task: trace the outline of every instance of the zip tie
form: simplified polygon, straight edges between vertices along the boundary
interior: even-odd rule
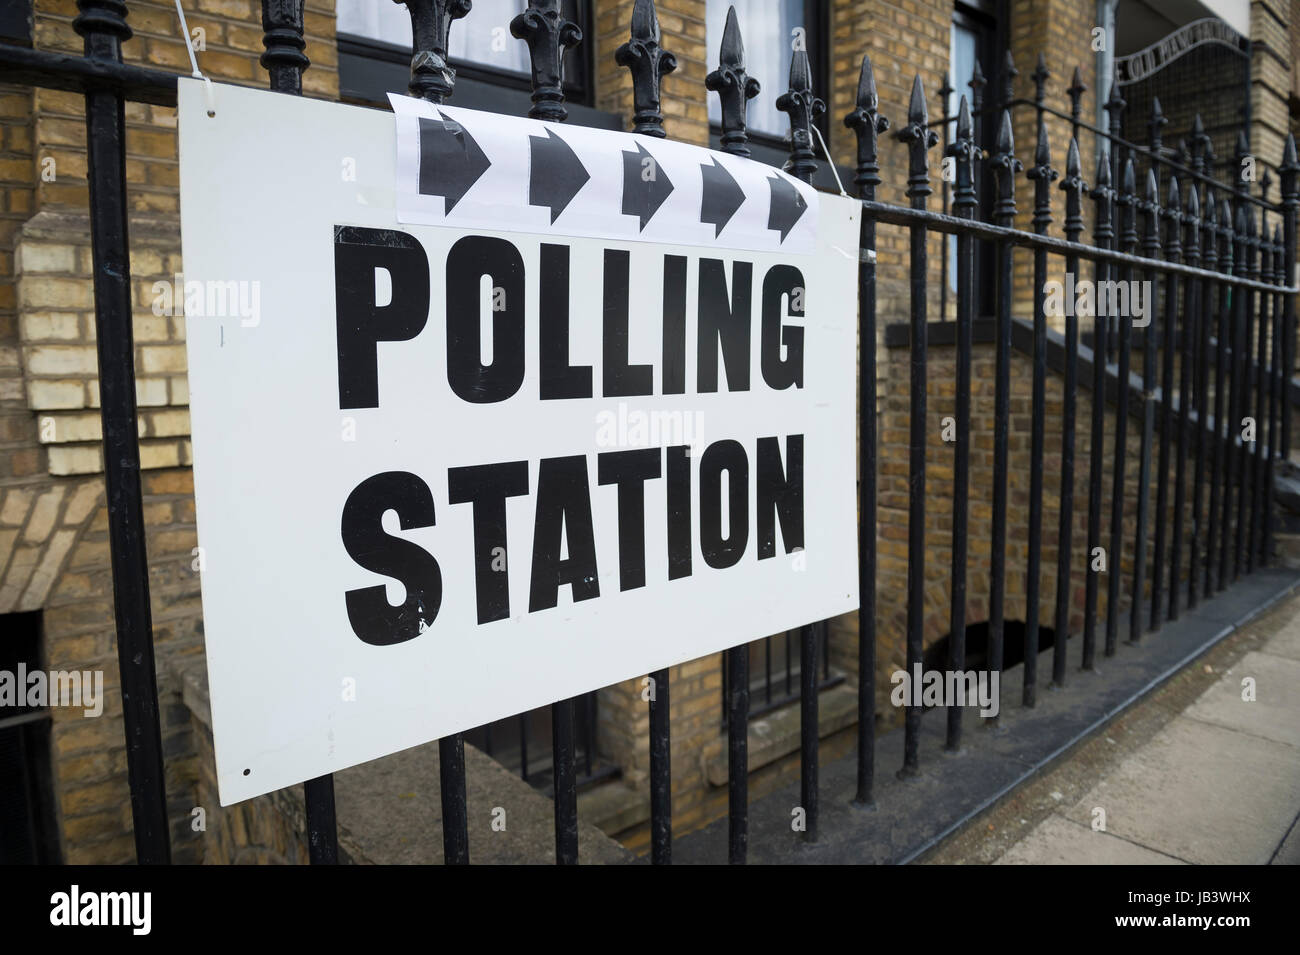
[[[820,130],[814,123],[810,125],[822,147],[823,153],[832,172],[841,196],[850,198],[844,188],[841,181],[834,161],[830,155],[828,147]]]
[[[207,105],[207,114],[210,118],[215,116],[215,98],[214,91],[211,81],[203,75],[198,66],[187,23],[181,4],[181,0],[175,0],[175,5],[180,21],[181,28],[192,68],[192,77],[202,80],[205,85],[205,97]]]

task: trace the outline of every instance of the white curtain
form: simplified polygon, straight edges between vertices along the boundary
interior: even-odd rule
[[[789,68],[792,55],[795,27],[813,27],[803,23],[803,0],[706,0],[707,67],[710,72],[718,67],[720,49],[728,8],[735,7],[746,54],[746,73],[760,82],[760,94],[748,104],[747,125],[752,131],[782,136],[788,133],[788,118],[775,107],[775,99],[788,88]],[[711,122],[718,123],[722,119],[718,94],[708,92],[708,114]],[[827,64],[812,64],[816,72]],[[815,89],[815,93],[825,98],[826,91]]]
[[[527,0],[474,0],[470,14],[452,24],[449,39],[449,55],[454,58],[504,70],[528,73],[529,63],[526,43],[511,36],[509,26],[511,19],[526,8]],[[337,0],[337,31],[395,44],[409,49],[412,42],[410,17],[405,6],[388,0]]]

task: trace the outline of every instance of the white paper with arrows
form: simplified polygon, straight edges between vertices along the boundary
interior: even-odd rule
[[[695,146],[628,133],[551,123],[447,106],[391,94],[397,127],[397,216],[398,222],[509,231],[805,254],[815,252],[818,204],[815,189],[768,165]]]

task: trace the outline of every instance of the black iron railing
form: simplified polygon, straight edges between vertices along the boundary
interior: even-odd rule
[[[1026,249],[1033,259],[1031,443],[1035,462],[1045,456],[1046,276],[1049,257],[1060,256],[1071,275],[1090,262],[1096,281],[1144,277],[1160,294],[1162,320],[1144,333],[1141,375],[1132,376],[1132,316],[1093,321],[1091,349],[1081,343],[1079,315],[1066,314],[1060,523],[1052,681],[1066,681],[1071,581],[1086,578],[1080,666],[1095,666],[1100,574],[1070,564],[1079,364],[1089,362],[1092,406],[1087,515],[1087,553],[1103,547],[1104,467],[1112,465],[1104,655],[1116,654],[1121,621],[1122,555],[1132,555],[1127,629],[1130,641],[1178,614],[1185,560],[1188,606],[1269,561],[1273,470],[1288,449],[1290,368],[1294,365],[1296,218],[1300,203],[1300,164],[1291,138],[1280,161],[1281,203],[1210,177],[1206,140],[1192,132],[1188,166],[1161,153],[1155,120],[1150,149],[1119,137],[1123,103],[1114,87],[1108,131],[1080,122],[1077,76],[1068,114],[1045,103],[1046,65],[1036,70],[1033,230],[1015,229],[1017,160],[1011,134],[1014,66],[1007,62],[997,108],[980,103],[984,78],[974,77],[975,111],[962,99],[948,153],[956,160],[952,214],[930,210],[930,151],[936,143],[919,77],[898,137],[908,148],[907,207],[879,202],[878,137],[886,131],[869,60],[864,56],[855,107],[843,120],[857,137],[856,183],[862,207],[859,268],[860,342],[876,342],[876,231],[881,224],[910,233],[910,444],[906,651],[909,671],[923,661],[926,571],[929,234],[956,237],[956,395],[949,668],[964,669],[969,517],[972,328],[980,292],[974,267],[976,243],[986,243],[996,255],[994,450],[988,668],[1001,671],[1006,630],[1009,434],[1015,253]],[[0,80],[81,92],[86,96],[94,283],[117,631],[135,840],[140,863],[165,863],[170,859],[139,474],[126,209],[124,102],[176,103],[176,76],[121,63],[121,43],[131,35],[123,0],[78,0],[83,58],[0,45]],[[857,803],[873,801],[877,459],[876,367],[871,355],[861,362],[859,685]],[[530,47],[534,118],[564,121],[563,52],[583,39],[555,0],[534,0],[510,27]],[[730,862],[745,862],[748,836],[747,737],[751,687],[748,652],[726,654]],[[676,64],[664,49],[652,0],[636,0],[629,41],[615,56],[632,74],[636,132],[664,136],[659,82]],[[469,8],[468,0],[405,0],[414,24],[410,93],[438,104],[453,95],[455,76],[445,63],[449,29]],[[818,646],[824,646],[825,621],[800,630],[801,776],[807,840],[818,839]],[[577,862],[575,699],[553,704],[551,758],[557,862]],[[649,695],[652,859],[668,863],[672,847],[668,671],[660,670]],[[746,102],[761,92],[747,73],[735,11],[728,17],[719,66],[705,84],[722,98],[722,149],[747,156]],[[297,96],[305,67],[302,0],[262,0],[266,67],[273,90]],[[812,89],[807,53],[793,53],[789,89],[776,100],[791,122],[790,173],[807,181],[817,165],[812,123],[824,106]],[[1023,699],[1035,702],[1045,481],[1036,467],[1030,491]],[[469,862],[463,738],[440,740],[444,851],[447,863]],[[311,861],[326,864],[338,858],[332,777],[305,783]],[[1050,115],[1068,119],[1073,133],[1059,187],[1066,195],[1063,237],[1051,234],[1050,189],[1057,177],[1045,123]],[[1127,430],[1131,407],[1140,413],[1140,481],[1134,534],[1125,536]],[[903,774],[918,771],[921,705],[906,710]],[[1077,136],[1090,131],[1102,144],[1095,184],[1084,186]],[[974,119],[984,112],[999,128],[994,154],[984,163],[974,142]],[[1153,443],[1159,431],[1155,553],[1147,560]],[[980,221],[979,186],[990,175],[996,187],[990,222]],[[1084,195],[1096,204],[1093,245],[1082,242]],[[962,732],[961,707],[948,708],[947,746],[956,748]],[[1165,539],[1171,460],[1174,467],[1172,542]],[[1149,619],[1141,611],[1148,578],[1154,599]],[[1114,415],[1113,446],[1103,447],[1107,414]],[[1243,438],[1242,418],[1254,417],[1256,433]]]

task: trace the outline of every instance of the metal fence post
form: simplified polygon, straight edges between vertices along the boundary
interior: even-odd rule
[[[98,87],[85,95],[87,132],[89,200],[99,381],[117,643],[134,836],[139,864],[166,864],[171,861],[150,603],[137,424],[131,286],[128,241],[124,100],[121,93]],[[132,36],[123,0],[78,0],[79,13],[72,26],[84,39],[84,54],[88,60],[121,63],[121,43]]]

